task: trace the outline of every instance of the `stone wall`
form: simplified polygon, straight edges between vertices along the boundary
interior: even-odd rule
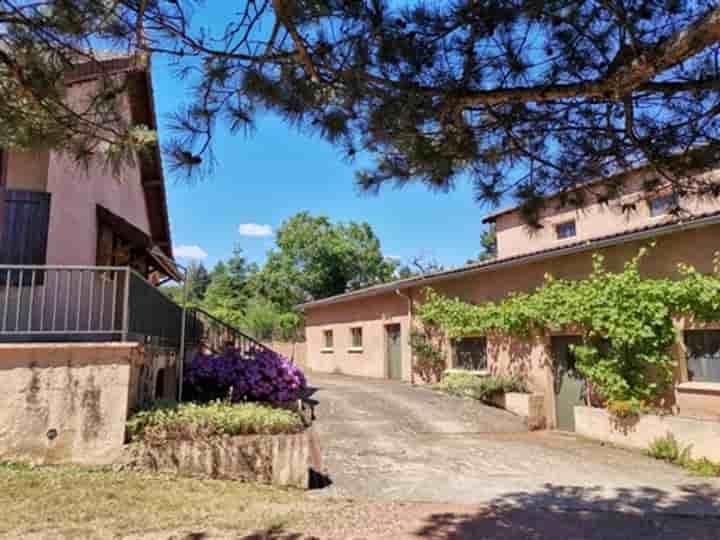
[[[507,410],[525,419],[528,429],[533,430],[544,429],[546,426],[546,416],[544,402],[544,396],[541,394],[531,394],[515,392],[509,392],[496,395],[490,399],[493,405]]]
[[[123,460],[128,466],[144,470],[194,476],[255,482],[306,489],[309,485],[309,469],[315,458],[317,441],[311,430],[300,434],[213,437],[203,440],[169,440],[160,445],[153,445],[142,442],[134,443],[128,446]]]
[[[600,440],[627,447],[646,450],[654,439],[667,436],[670,432],[683,447],[691,445],[691,458],[704,458],[720,462],[720,422],[711,420],[678,416],[663,416],[642,414],[635,418],[621,419],[614,418],[604,409],[585,407],[575,407],[575,427],[578,434],[586,437]]]
[[[110,464],[120,455],[125,435],[125,424],[129,410],[137,406],[141,400],[153,397],[157,387],[158,376],[174,379],[174,356],[147,350],[136,343],[69,343],[53,344],[0,344],[0,459],[24,460],[39,464],[73,463],[84,464]],[[167,382],[165,388],[174,388],[174,382]]]

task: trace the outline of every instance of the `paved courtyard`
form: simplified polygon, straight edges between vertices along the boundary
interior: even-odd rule
[[[317,400],[315,429],[319,433],[324,469],[333,484],[315,493],[319,496],[359,497],[383,500],[476,505],[498,508],[584,510],[591,511],[619,510],[639,513],[662,512],[678,515],[720,518],[720,481],[690,476],[681,469],[649,458],[640,453],[619,449],[558,432],[527,432],[519,418],[505,411],[398,382],[363,379],[336,375],[312,374],[309,381],[317,390],[313,397]]]

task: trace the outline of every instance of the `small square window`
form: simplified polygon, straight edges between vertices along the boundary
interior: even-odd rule
[[[324,333],[324,347],[327,349],[332,349],[334,345],[333,331],[331,330],[325,330]]]
[[[673,194],[670,194],[661,196],[651,199],[648,201],[651,217],[657,217],[668,213],[677,206],[677,197]]]
[[[362,335],[362,328],[360,327],[350,328],[351,334],[351,348],[360,348],[363,346]]]
[[[455,369],[472,370],[474,371],[487,369],[487,345],[486,338],[482,337],[468,337],[457,340],[454,345],[455,359],[454,365]]]
[[[556,225],[556,231],[557,239],[564,239],[574,237],[576,236],[576,222],[573,220],[567,222],[561,223]]]

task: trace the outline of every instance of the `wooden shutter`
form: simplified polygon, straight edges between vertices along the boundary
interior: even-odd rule
[[[3,227],[1,233],[2,241],[0,245],[0,264],[31,265],[46,265],[47,246],[49,227],[50,193],[15,190],[5,190],[4,194]]]

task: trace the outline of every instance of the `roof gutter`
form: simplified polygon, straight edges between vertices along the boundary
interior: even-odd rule
[[[403,283],[390,283],[383,287],[378,287],[301,304],[298,308],[303,309],[328,305],[344,302],[417,286],[454,279],[469,274],[486,272],[578,253],[604,248],[666,235],[720,223],[720,215],[713,215],[684,222],[677,222],[663,227],[640,231],[602,240],[589,240],[585,243],[555,250],[522,256],[486,263],[480,266],[460,268],[439,274],[423,276]]]

